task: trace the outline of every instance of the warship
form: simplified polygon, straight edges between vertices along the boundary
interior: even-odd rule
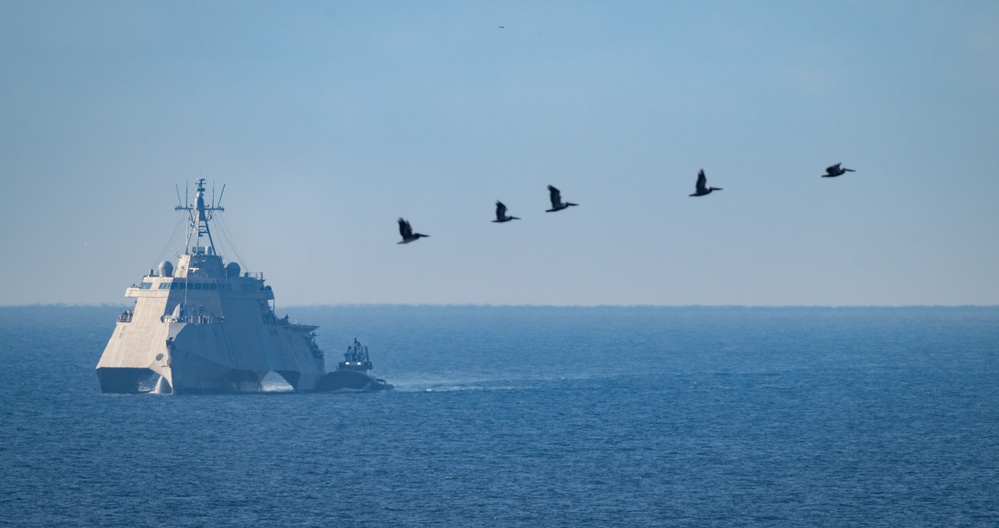
[[[338,364],[336,370],[328,373],[321,379],[316,389],[318,391],[337,391],[342,390],[373,391],[393,389],[393,386],[382,379],[373,377],[369,373],[373,368],[369,356],[367,347],[360,344],[355,337],[353,344],[349,346],[343,360]]]
[[[167,260],[143,277],[140,284],[126,289],[125,297],[135,299],[134,308],[119,315],[115,329],[96,367],[101,390],[105,393],[223,393],[260,391],[263,378],[270,372],[278,373],[295,391],[314,391],[325,373],[324,354],[315,341],[317,326],[297,324],[275,316],[273,292],[260,273],[244,272],[236,261],[227,262],[216,251],[210,224],[215,213],[225,211],[221,206],[224,185],[216,205],[213,192],[211,204],[206,203],[204,178],[196,181],[196,198],[193,206],[187,199],[174,209],[188,214],[188,229],[184,251],[175,264]]]

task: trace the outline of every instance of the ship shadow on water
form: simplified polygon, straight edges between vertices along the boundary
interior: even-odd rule
[[[140,381],[137,392],[131,393],[105,393],[109,397],[124,397],[137,395],[178,396],[182,397],[201,396],[263,395],[267,396],[286,395],[296,395],[316,393],[356,393],[387,392],[361,389],[341,389],[334,391],[297,391],[279,374],[275,372],[269,372],[262,378],[259,390],[251,391],[244,390],[234,391],[212,391],[176,393],[170,390],[169,385],[163,377],[153,373]],[[453,385],[449,386],[435,385],[432,389],[425,384],[417,386],[413,385],[406,388],[401,388],[401,392],[412,392],[462,390],[483,390],[505,388],[512,389],[516,387],[473,387]]]

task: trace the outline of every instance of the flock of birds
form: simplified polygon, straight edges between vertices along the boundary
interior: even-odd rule
[[[409,221],[399,217],[398,223],[402,240],[397,244],[406,244],[425,237],[429,237],[429,235],[418,233],[414,233]],[[557,212],[579,204],[563,201],[560,190],[548,184],[549,196],[552,207],[545,212]],[[708,187],[705,171],[701,169],[698,174],[694,193],[688,196],[694,197],[705,196],[714,191],[724,190],[719,187]],[[508,215],[506,206],[501,201],[496,201],[495,218],[494,223],[503,223],[513,220],[519,220],[520,218]],[[837,177],[849,172],[855,172],[855,170],[843,167],[840,162],[826,168],[826,173],[821,177]]]

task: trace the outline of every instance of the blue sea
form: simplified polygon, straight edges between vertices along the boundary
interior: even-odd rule
[[[355,337],[368,346],[378,375],[397,387],[382,393],[295,394],[275,379],[261,395],[101,395],[94,369],[122,307],[33,307],[0,308],[0,526],[442,526],[446,527],[781,526],[999,526],[999,308],[623,308],[356,306],[290,308],[291,320],[320,325],[318,341],[332,366]]]

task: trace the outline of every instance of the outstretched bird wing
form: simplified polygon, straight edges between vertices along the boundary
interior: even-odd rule
[[[700,193],[706,191],[706,182],[707,182],[705,173],[702,168],[698,174],[698,178],[696,184],[696,191]]]
[[[497,219],[502,219],[505,217],[507,209],[505,205],[501,201],[496,201],[496,215]]]
[[[550,200],[553,207],[557,207],[561,202],[561,198],[560,191],[552,185],[548,185],[548,189],[550,192]]]
[[[400,233],[403,239],[409,239],[412,235],[412,229],[409,222],[399,217],[398,221]]]
[[[841,163],[838,163],[831,166],[826,169],[827,174],[835,174],[840,172],[840,169]]]

